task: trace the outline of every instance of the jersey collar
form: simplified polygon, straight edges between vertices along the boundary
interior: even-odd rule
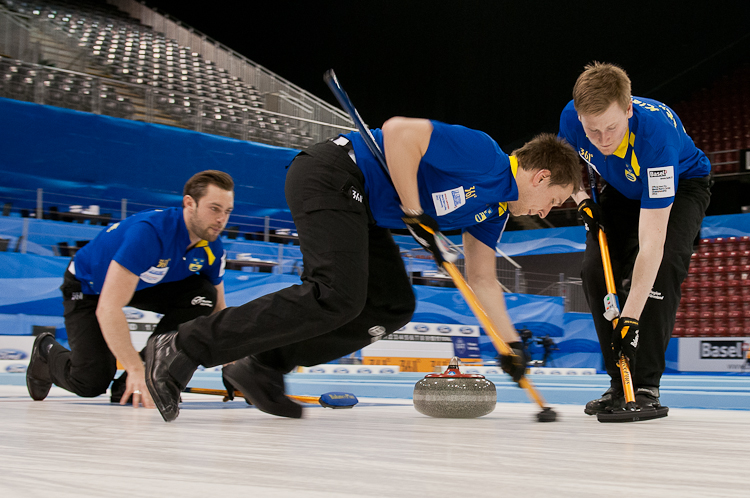
[[[629,139],[630,137],[629,128],[624,135],[622,141],[618,147],[612,154],[622,159],[624,159],[627,152],[628,146],[630,141]]]
[[[518,163],[517,157],[513,155],[509,156],[511,171],[513,175],[514,179],[515,179],[517,175]]]

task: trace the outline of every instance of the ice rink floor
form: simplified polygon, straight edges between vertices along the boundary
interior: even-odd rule
[[[582,413],[583,403],[555,404],[553,390],[539,387],[558,413],[557,423],[536,422],[537,406],[528,402],[500,402],[493,413],[478,419],[434,419],[419,414],[408,399],[363,396],[355,381],[345,385],[361,399],[353,409],[334,410],[307,404],[304,418],[296,420],[273,417],[246,405],[241,399],[224,404],[219,397],[185,393],[179,419],[166,424],[157,411],[110,404],[107,395],[92,399],[79,398],[55,387],[44,402],[30,401],[24,385],[6,385],[0,385],[0,497],[236,497],[585,497],[622,496],[647,497],[744,497],[750,488],[750,412],[746,409],[700,409],[672,407],[667,418],[637,423],[604,424]],[[739,379],[727,389],[744,400],[750,393],[748,377]],[[303,377],[290,379],[290,388],[298,389]]]

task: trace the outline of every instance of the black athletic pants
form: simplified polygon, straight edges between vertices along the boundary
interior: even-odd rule
[[[178,346],[188,356],[207,367],[223,364],[254,354],[263,364],[286,373],[298,365],[307,366],[331,361],[357,350],[409,323],[415,307],[415,298],[398,248],[388,230],[372,224],[364,195],[364,175],[347,154],[348,149],[328,141],[313,146],[298,155],[290,165],[285,186],[286,198],[298,232],[304,267],[301,283],[258,298],[239,307],[228,308],[211,316],[198,318],[179,327]]]
[[[70,350],[56,343],[49,353],[47,361],[54,384],[83,397],[94,397],[105,393],[116,372],[116,360],[105,342],[95,313],[99,295],[82,295],[80,282],[67,270],[61,288],[64,300],[64,315]],[[158,313],[164,314],[153,334],[176,330],[179,324],[200,316],[210,314],[215,307],[217,294],[216,287],[207,279],[199,275],[195,275],[181,281],[161,284],[135,292],[129,306]],[[194,303],[196,296],[205,298]]]
[[[695,238],[698,236],[703,218],[710,199],[709,177],[680,180],[669,219],[663,257],[652,291],[640,318],[640,344],[636,359],[633,380],[635,387],[658,387],[665,368],[665,354],[674,326],[676,314],[681,297],[681,285],[687,276]],[[626,302],[635,261],[639,249],[638,232],[640,201],[628,199],[608,184],[603,190],[600,199],[616,287],[621,311]],[[604,360],[604,366],[611,379],[611,387],[622,389],[620,372],[611,349],[612,323],[604,319],[604,298],[607,293],[597,235],[590,232],[587,236],[582,272],[584,292],[592,313]]]

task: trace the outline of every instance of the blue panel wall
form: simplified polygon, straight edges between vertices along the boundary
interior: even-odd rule
[[[163,195],[165,204],[179,204],[184,183],[194,173],[207,169],[219,169],[232,174],[236,184],[237,208],[243,215],[289,217],[283,190],[286,168],[298,151],[169,127],[0,98],[0,171],[6,172],[0,188],[42,188],[37,179],[43,179],[48,188],[56,187],[81,191],[91,197],[104,197],[95,193],[98,188],[121,188],[121,193],[115,193],[113,199],[145,197],[147,203],[155,204],[155,194]]]

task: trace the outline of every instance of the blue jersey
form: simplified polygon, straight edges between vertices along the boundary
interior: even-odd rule
[[[496,246],[509,215],[507,202],[518,200],[518,190],[515,178],[517,161],[503,152],[495,141],[485,133],[461,126],[432,121],[433,130],[428,148],[419,165],[417,175],[421,205],[424,211],[435,219],[442,230],[462,229],[492,248]],[[365,190],[371,211],[377,225],[387,228],[405,228],[398,194],[389,179],[367,147],[359,133],[354,132],[345,135],[352,143],[358,165],[365,177]],[[381,129],[372,130],[377,143],[384,150]]]
[[[707,176],[710,172],[710,161],[687,134],[679,118],[669,107],[655,100],[632,96],[633,115],[629,120],[629,129],[617,150],[611,155],[605,156],[590,142],[586,135],[572,101],[568,103],[561,114],[559,135],[570,143],[587,163],[594,167],[606,182],[628,198],[641,201],[641,207],[651,209],[667,207],[673,203],[679,180]]]
[[[163,283],[179,281],[196,274],[202,274],[215,285],[221,283],[225,265],[225,252],[220,238],[213,242],[201,241],[189,250],[186,250],[190,244],[189,233],[184,220],[182,208],[170,208],[163,210],[152,210],[138,213],[104,230],[76,253],[74,267],[75,276],[81,282],[83,294],[100,294],[111,260],[115,261],[139,277],[137,290]]]

